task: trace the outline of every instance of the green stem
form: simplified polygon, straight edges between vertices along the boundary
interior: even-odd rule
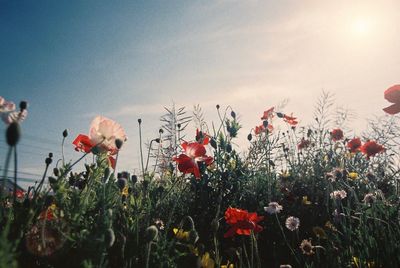
[[[14,147],[10,146],[9,147],[5,163],[5,167],[4,167],[2,188],[0,192],[0,197],[2,197],[5,190],[5,188],[7,176],[9,164],[11,158],[12,148]]]

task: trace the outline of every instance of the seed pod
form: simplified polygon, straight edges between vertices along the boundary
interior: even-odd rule
[[[20,138],[21,134],[21,130],[19,124],[16,122],[12,122],[8,127],[6,131],[6,136],[7,144],[10,146],[15,146],[18,142]]]

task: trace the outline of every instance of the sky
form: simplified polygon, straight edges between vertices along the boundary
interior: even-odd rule
[[[121,151],[118,167],[122,170],[132,171],[137,168],[139,147],[137,119],[143,119],[143,135],[145,141],[156,138],[161,124],[159,118],[173,102],[178,107],[185,106],[189,114],[197,103],[201,106],[209,123],[217,120],[215,105],[231,106],[240,117],[243,128],[236,144],[246,147],[245,139],[251,128],[258,124],[263,111],[286,100],[285,112],[298,116],[301,126],[312,122],[314,107],[323,90],[332,93],[338,106],[351,111],[353,131],[359,134],[366,126],[366,119],[384,115],[382,108],[388,105],[383,97],[384,90],[400,81],[400,1],[330,1],[306,0],[259,1],[255,0],[177,1],[0,1],[0,96],[17,103],[21,100],[29,101],[29,117],[22,123],[23,135],[19,148],[19,170],[21,177],[38,179],[44,168],[44,159],[50,150],[58,160],[61,156],[61,132],[67,128],[70,134],[65,144],[66,160],[76,160],[81,154],[74,151],[71,142],[80,133],[87,134],[91,120],[97,115],[103,115],[120,123],[127,132],[128,140]],[[0,135],[0,166],[3,166],[7,147]]]

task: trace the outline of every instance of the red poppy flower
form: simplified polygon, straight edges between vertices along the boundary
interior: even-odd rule
[[[255,136],[256,135],[262,134],[260,133],[263,132],[265,129],[266,128],[262,125],[258,126],[256,126],[254,132],[255,132]]]
[[[355,152],[359,151],[362,144],[360,138],[354,138],[348,142],[346,146],[348,147],[351,153],[355,153]]]
[[[296,126],[298,123],[297,119],[296,121],[297,118],[292,116],[284,115],[283,120],[289,124],[293,126]]]
[[[342,130],[340,129],[333,129],[330,134],[331,134],[331,137],[334,142],[338,141],[342,139],[343,139],[344,135]]]
[[[243,210],[235,208],[228,208],[225,213],[225,217],[226,223],[230,225],[230,228],[224,235],[225,238],[234,236],[235,234],[242,235],[250,235],[252,230],[255,233],[262,231],[264,228],[256,223],[260,222],[265,217],[261,216],[258,216],[257,213],[250,213],[246,210]]]
[[[384,98],[388,101],[395,104],[393,104],[383,109],[386,113],[391,114],[391,115],[396,114],[400,112],[400,85],[394,85],[386,90],[384,93]]]
[[[360,151],[367,156],[368,160],[371,156],[375,156],[375,155],[384,151],[385,151],[385,148],[381,145],[377,143],[374,141],[369,141],[365,143],[360,147]]]
[[[198,162],[203,162],[207,165],[210,165],[213,161],[212,157],[206,155],[206,151],[205,146],[196,142],[190,142],[192,143],[183,142],[182,146],[185,152],[176,157],[172,159],[178,163],[178,169],[185,174],[192,173],[198,180],[200,177],[200,172]]]
[[[261,120],[267,120],[273,117],[274,116],[273,111],[274,113],[274,107],[271,107],[271,108],[265,111],[264,112],[262,118],[261,116]]]
[[[302,138],[300,142],[297,146],[299,150],[301,150],[310,146],[311,144],[311,142],[310,141],[303,138]]]
[[[73,142],[72,142],[75,146],[75,150],[78,151],[82,151],[86,153],[89,153],[94,145],[91,141],[89,137],[87,135],[79,134]]]
[[[16,196],[16,198],[20,199],[24,197],[25,195],[25,191],[21,190],[22,189],[17,189],[15,194]]]

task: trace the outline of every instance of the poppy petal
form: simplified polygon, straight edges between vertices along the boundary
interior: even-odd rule
[[[387,89],[384,93],[384,98],[390,102],[395,103],[400,103],[400,85],[395,85]]]
[[[400,111],[400,102],[399,102],[385,108],[383,108],[383,112],[384,111],[389,114],[393,115],[399,113]]]

